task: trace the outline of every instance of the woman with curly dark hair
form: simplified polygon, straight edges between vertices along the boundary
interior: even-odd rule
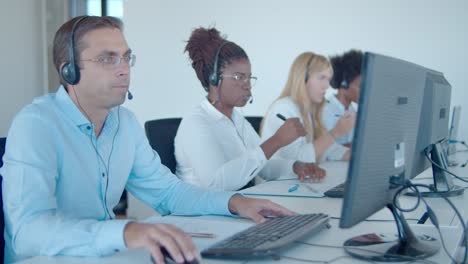
[[[339,119],[348,111],[357,112],[357,103],[359,98],[361,78],[361,66],[363,54],[358,50],[351,50],[341,55],[331,57],[330,60],[333,68],[334,74],[330,84],[333,88],[337,90],[336,94],[329,97],[325,105],[322,116],[323,118],[325,128],[329,131],[334,128]],[[335,142],[349,147],[351,145],[354,133],[354,128],[351,131],[337,138]]]
[[[322,178],[326,173],[314,164],[281,159],[270,159],[277,150],[293,141],[297,138],[305,135],[304,129],[298,119],[286,120],[277,133],[262,143],[254,129],[237,108],[245,106],[252,96],[251,89],[256,79],[252,74],[250,61],[245,51],[238,45],[222,37],[217,29],[198,28],[193,31],[185,49],[189,54],[193,68],[202,86],[207,93],[206,97],[190,114],[183,118],[175,139],[175,153],[177,162],[176,173],[182,180],[206,188],[224,190],[239,190],[253,180],[257,175],[266,180],[276,179],[281,176],[288,177],[295,173],[302,181],[306,176]]]

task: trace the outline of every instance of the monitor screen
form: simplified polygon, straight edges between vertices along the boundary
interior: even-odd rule
[[[390,182],[392,176],[407,178],[412,176],[412,166],[415,149],[424,90],[426,79],[426,68],[394,58],[366,52],[363,63],[362,71],[361,91],[358,114],[352,148],[352,153],[349,165],[347,180],[345,184],[345,190],[340,226],[345,227],[350,227],[360,222],[387,205],[393,193]]]
[[[461,140],[458,137],[458,131],[460,119],[461,111],[461,106],[458,105],[453,107],[452,115],[450,124],[449,135],[449,139],[453,141]],[[456,146],[455,142],[449,142],[448,153],[446,154],[450,155],[455,153],[456,151]]]
[[[434,254],[439,250],[440,244],[435,238],[429,241],[421,240],[412,233],[403,216],[393,204],[393,198],[396,192],[401,188],[398,184],[413,177],[413,167],[415,155],[428,70],[421,66],[395,58],[372,53],[365,53],[362,68],[361,93],[350,162],[346,182],[340,222],[340,228],[346,228],[351,227],[364,220],[374,213],[386,207],[390,209],[395,219],[398,230],[398,235],[383,236],[379,232],[367,234],[348,239],[344,244],[345,251],[356,257],[370,260],[381,261],[407,260],[414,258],[423,258]]]
[[[431,190],[419,189],[420,194],[427,197],[454,196],[463,194],[464,188],[453,184],[452,177],[447,171],[449,164],[447,154],[447,141],[449,138],[449,115],[451,95],[451,86],[442,73],[431,70],[427,70],[426,83],[424,91],[424,97],[420,119],[418,138],[413,163],[413,171],[411,177],[415,177],[428,168],[432,167],[433,182],[430,186]],[[408,192],[407,195],[419,195],[414,192]]]
[[[451,86],[445,78],[442,73],[430,70],[428,70],[426,77],[426,82],[424,92],[424,97],[420,119],[420,123],[416,148],[415,158],[413,162],[413,168],[412,177],[416,176],[431,166],[431,162],[426,158],[425,151],[433,145],[448,139],[448,125],[451,94]]]

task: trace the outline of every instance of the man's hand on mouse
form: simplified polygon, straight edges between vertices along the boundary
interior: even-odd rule
[[[150,253],[156,263],[165,263],[163,253],[161,247],[164,247],[169,254],[176,263],[184,263],[184,261],[191,262],[195,260],[201,261],[201,256],[193,242],[191,237],[173,225],[165,224],[149,224],[130,222],[125,226],[124,233],[124,238],[126,246],[130,249],[141,248],[146,248]]]
[[[191,237],[173,225],[165,224],[148,224],[131,222],[126,225],[124,232],[124,238],[126,246],[130,249],[137,248],[146,248],[150,253],[153,260],[157,263],[164,263],[164,256],[162,246],[176,263],[192,262],[201,261],[201,256],[193,242]],[[236,194],[231,197],[228,205],[230,212],[253,220],[257,223],[264,222],[266,217],[279,216],[286,216],[295,214],[295,213],[283,207],[268,200],[249,198]]]

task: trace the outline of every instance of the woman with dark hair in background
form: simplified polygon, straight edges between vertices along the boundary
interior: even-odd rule
[[[334,74],[330,84],[337,91],[336,95],[331,95],[326,102],[323,112],[323,119],[325,128],[329,131],[334,128],[339,119],[348,111],[357,112],[357,103],[359,98],[361,78],[361,65],[363,55],[361,51],[355,50],[351,50],[341,55],[331,57],[331,62],[334,72]],[[350,147],[354,133],[354,128],[352,130],[336,139],[337,143]]]
[[[279,130],[263,143],[253,128],[236,107],[243,107],[252,98],[251,89],[256,79],[252,74],[250,61],[245,51],[238,45],[221,37],[220,32],[214,28],[198,28],[193,31],[185,49],[188,53],[197,76],[207,94],[206,98],[188,115],[182,120],[175,139],[175,152],[177,163],[176,174],[183,180],[198,186],[206,188],[224,190],[237,190],[242,188],[258,175],[267,180],[276,179],[281,176],[290,177],[294,173],[302,180],[307,176],[319,178],[323,178],[326,172],[312,163],[296,162],[292,160],[274,159],[269,159],[279,148],[288,144],[298,138],[305,135],[304,129],[298,119],[291,119],[283,123]]]

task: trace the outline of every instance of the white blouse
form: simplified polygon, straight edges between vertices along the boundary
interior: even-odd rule
[[[187,116],[183,118],[175,138],[175,154],[177,162],[176,175],[181,179],[187,182],[206,189],[231,190],[238,190],[244,186],[257,175],[266,180],[276,179],[280,177],[292,177],[294,174],[292,169],[294,161],[275,158],[267,160],[261,146],[261,140],[251,125],[237,109],[233,109],[232,120],[227,117],[210,104],[208,100],[204,100]]]
[[[337,99],[335,95],[331,95],[328,99],[324,107],[322,115],[324,125],[327,131],[332,130],[336,125],[341,116],[343,116],[348,110],[352,110],[357,112],[357,106],[354,102],[350,104],[349,109],[345,109],[344,105]],[[340,144],[347,144],[352,142],[354,134],[354,128],[351,131],[344,135],[336,139],[336,142]]]
[[[289,97],[285,97],[278,100],[273,103],[264,119],[263,127],[261,135],[263,141],[272,136],[280,127],[285,122],[280,119],[275,115],[280,114],[287,118],[299,118],[302,124],[304,123],[300,110],[296,103]],[[307,142],[305,137],[300,137],[290,144],[281,148],[280,150],[275,153],[275,157],[292,160],[297,160],[305,162],[316,162],[316,155],[313,142]],[[333,160],[341,160],[348,148],[341,145],[335,142],[326,150],[320,161]],[[312,120],[309,112],[308,117],[311,125],[313,126]],[[313,128],[311,130],[313,133]]]

